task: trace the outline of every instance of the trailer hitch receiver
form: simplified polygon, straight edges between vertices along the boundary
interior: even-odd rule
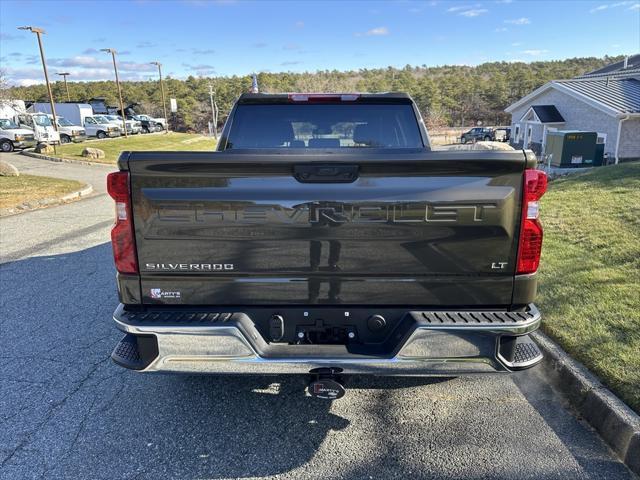
[[[313,397],[328,400],[335,400],[343,397],[346,391],[343,385],[343,381],[339,374],[342,370],[338,368],[320,368],[309,371],[312,377],[307,389],[309,394]]]

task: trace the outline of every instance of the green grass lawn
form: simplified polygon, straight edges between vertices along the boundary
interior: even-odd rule
[[[56,156],[79,160],[88,160],[80,155],[85,147],[99,148],[105,152],[105,158],[93,161],[115,164],[122,151],[175,151],[179,150],[202,151],[214,151],[216,143],[214,139],[197,134],[176,133],[172,132],[167,134],[145,134],[131,135],[127,138],[121,137],[114,139],[108,139],[58,146]]]
[[[640,413],[640,162],[595,169],[589,172],[556,180],[550,183],[548,193],[542,198],[542,219],[545,229],[538,303],[543,314],[543,330],[559,342],[563,348],[584,364],[636,411]]]
[[[23,204],[49,198],[57,198],[80,189],[84,184],[78,181],[53,178],[40,176],[25,175],[21,175],[17,177],[10,177],[0,176],[0,209],[13,208]]]

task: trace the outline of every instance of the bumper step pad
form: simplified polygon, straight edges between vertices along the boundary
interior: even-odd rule
[[[540,362],[543,358],[543,354],[535,342],[528,335],[516,337],[502,337],[500,340],[499,356],[500,360],[512,370],[518,370],[530,367]]]
[[[155,336],[151,335],[138,335],[126,334],[115,347],[111,355],[112,360],[117,364],[128,369],[141,370],[147,367],[158,355],[158,348]]]

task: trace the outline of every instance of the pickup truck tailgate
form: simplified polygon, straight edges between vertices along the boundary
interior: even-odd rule
[[[145,152],[129,154],[120,164],[130,170],[135,234],[143,300],[147,304],[301,304],[456,305],[509,305],[511,301],[521,207],[522,174],[526,161],[524,152],[449,152],[313,154],[271,154],[254,151],[247,153]]]

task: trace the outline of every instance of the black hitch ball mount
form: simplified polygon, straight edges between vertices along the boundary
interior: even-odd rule
[[[344,378],[340,375],[342,368],[316,368],[309,371],[311,378],[307,390],[310,396],[321,399],[328,400],[336,400],[344,396],[346,391],[344,385]]]

